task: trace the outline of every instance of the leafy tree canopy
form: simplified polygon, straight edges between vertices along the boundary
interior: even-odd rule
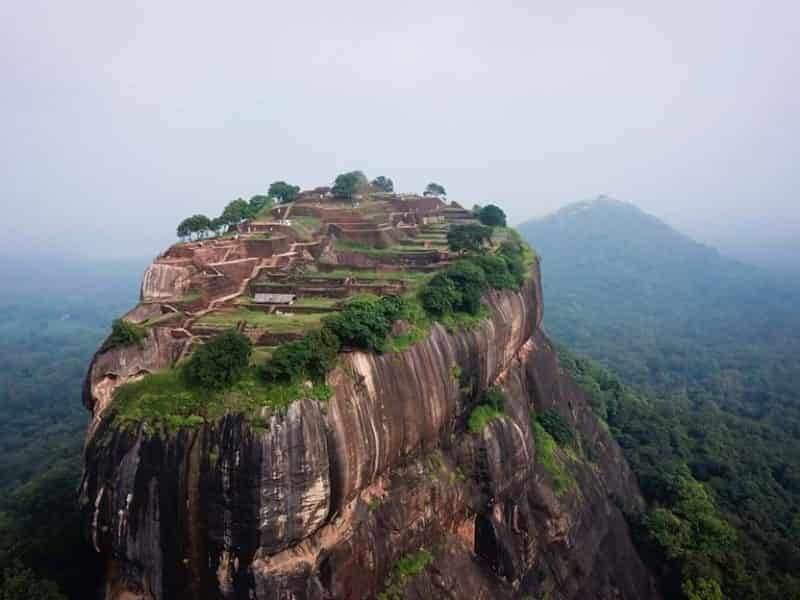
[[[393,192],[394,190],[393,182],[390,178],[383,176],[379,176],[372,180],[371,185],[381,191],[386,192]]]
[[[252,350],[252,344],[247,337],[233,330],[229,330],[218,335],[195,350],[184,368],[184,376],[190,384],[212,389],[220,389],[228,387],[237,382],[247,368]]]
[[[139,344],[146,337],[146,329],[136,324],[121,318],[112,320],[112,332],[106,344],[106,349],[115,347],[126,346],[134,344]]]
[[[459,293],[458,301],[454,303],[454,310],[475,315],[480,311],[481,303],[481,296],[488,287],[487,279],[483,270],[472,261],[464,260],[457,262],[446,270],[447,277],[453,281]]]
[[[220,218],[226,223],[230,225],[235,225],[246,219],[251,218],[250,204],[242,198],[238,198],[227,205],[223,211]]]
[[[446,190],[442,185],[432,182],[427,185],[423,195],[430,196],[446,196]]]
[[[380,352],[385,349],[386,338],[391,330],[393,322],[399,315],[402,309],[403,302],[401,298],[387,297],[382,298],[370,297],[357,297],[346,304],[341,312],[325,319],[325,326],[341,341],[342,345]]]
[[[354,195],[367,189],[369,184],[367,179],[363,172],[357,170],[341,174],[337,176],[331,189],[332,194],[338,198],[352,199]]]
[[[177,237],[184,238],[196,234],[202,235],[212,229],[212,222],[207,216],[200,214],[196,214],[181,221],[176,230]]]
[[[269,196],[277,199],[281,203],[287,203],[296,199],[300,191],[300,187],[286,183],[285,181],[276,181],[269,185],[268,192]]]
[[[506,227],[506,216],[503,210],[495,205],[490,204],[480,209],[478,216],[481,223],[487,226],[491,226]]]
[[[251,217],[255,217],[266,207],[271,206],[273,202],[270,196],[260,195],[255,195],[250,198],[249,203],[249,212]]]
[[[420,300],[423,306],[428,313],[436,317],[441,317],[453,312],[455,305],[459,303],[461,296],[453,280],[448,277],[445,273],[439,273],[420,291]]]
[[[447,234],[448,247],[455,252],[462,252],[466,251],[475,252],[481,251],[485,242],[490,242],[492,233],[491,228],[481,225],[471,224],[451,226]]]
[[[291,381],[307,377],[318,382],[323,381],[327,372],[335,365],[340,346],[339,338],[327,327],[323,327],[320,331],[313,332],[300,340],[282,344],[275,351],[263,371],[267,379],[279,381]]]

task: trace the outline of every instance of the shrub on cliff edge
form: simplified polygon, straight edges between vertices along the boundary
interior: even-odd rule
[[[218,335],[194,351],[184,368],[183,373],[186,380],[189,384],[203,387],[210,389],[221,389],[232,385],[241,378],[248,366],[252,348],[250,340],[245,336],[233,330],[229,330]]]
[[[355,298],[346,304],[340,313],[327,318],[324,326],[332,332],[338,338],[342,345],[372,351],[383,352],[386,345],[386,339],[391,330],[394,320],[400,317],[404,306],[403,298],[391,296],[381,298],[365,296]]]
[[[299,340],[282,344],[276,349],[271,358],[263,367],[262,372],[266,379],[276,381],[295,381],[302,378],[308,378],[318,382],[323,381],[327,372],[335,365],[340,346],[339,338],[327,327],[321,330],[314,332]]]
[[[136,344],[140,344],[146,336],[146,328],[121,318],[112,321],[112,332],[105,345],[104,350]]]

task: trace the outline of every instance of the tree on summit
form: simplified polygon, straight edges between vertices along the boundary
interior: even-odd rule
[[[430,182],[427,186],[424,192],[424,196],[446,196],[446,192],[445,188],[441,185],[434,182]]]
[[[224,209],[220,218],[228,225],[235,225],[242,221],[251,217],[250,204],[242,198],[239,198],[230,202]]]
[[[482,250],[484,243],[491,240],[491,228],[481,225],[471,224],[451,226],[447,234],[447,240],[449,249],[455,252],[478,252]]]
[[[274,202],[270,196],[260,195],[255,195],[250,198],[249,203],[249,208],[250,216],[254,218],[266,207],[271,205]]]
[[[206,216],[201,214],[197,214],[183,220],[176,229],[177,236],[183,239],[191,236],[196,233],[198,237],[204,237],[212,228],[212,221]]]
[[[269,196],[277,199],[281,203],[287,203],[296,199],[300,191],[300,187],[286,183],[285,181],[276,181],[269,185],[268,192]]]
[[[368,181],[363,172],[357,170],[341,174],[336,177],[334,184],[331,189],[332,194],[337,198],[352,199],[354,195],[367,189],[369,185]]]
[[[478,217],[481,223],[487,226],[492,226],[505,227],[507,222],[505,212],[495,205],[490,204],[480,209],[478,213]]]
[[[393,192],[394,188],[393,186],[393,182],[390,178],[383,176],[377,176],[371,183],[372,186],[383,192]]]
[[[252,344],[247,337],[233,330],[229,330],[219,334],[193,352],[185,366],[183,374],[189,384],[209,389],[221,389],[229,387],[238,381],[247,369],[252,351]]]

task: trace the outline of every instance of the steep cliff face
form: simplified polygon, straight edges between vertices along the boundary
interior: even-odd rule
[[[656,598],[649,575],[632,546],[620,506],[634,511],[641,501],[635,481],[613,440],[592,414],[581,391],[560,372],[552,349],[541,331],[542,297],[538,272],[519,292],[493,292],[486,298],[492,315],[473,330],[451,333],[436,325],[428,338],[404,352],[381,355],[347,353],[328,380],[335,393],[329,401],[297,400],[284,415],[273,415],[268,427],[253,427],[238,415],[166,436],[149,431],[146,425],[120,427],[105,416],[110,397],[101,385],[114,368],[132,377],[131,357],[98,355],[87,380],[86,401],[96,415],[87,440],[85,473],[81,488],[87,526],[96,549],[106,557],[106,598],[229,598],[284,599],[372,598],[382,593],[388,598]],[[543,447],[531,416],[544,409],[554,409],[576,427],[579,451]],[[502,415],[474,433],[465,426],[471,411],[489,385],[500,385],[506,397]]]

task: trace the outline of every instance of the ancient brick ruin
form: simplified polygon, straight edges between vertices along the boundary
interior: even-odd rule
[[[447,203],[435,197],[387,193],[372,193],[356,197],[352,202],[335,200],[326,187],[301,192],[295,202],[278,205],[259,218],[242,222],[226,234],[215,238],[175,244],[153,262],[145,274],[141,290],[141,304],[126,316],[130,320],[167,331],[172,338],[183,342],[182,358],[197,344],[225,328],[233,327],[249,336],[256,345],[272,346],[303,336],[302,327],[288,327],[293,315],[304,315],[313,325],[313,318],[334,311],[341,302],[356,294],[402,294],[408,290],[408,276],[443,269],[450,261],[445,237],[450,223],[464,223],[474,216],[456,203]],[[256,293],[296,297],[292,303],[256,302]]]

